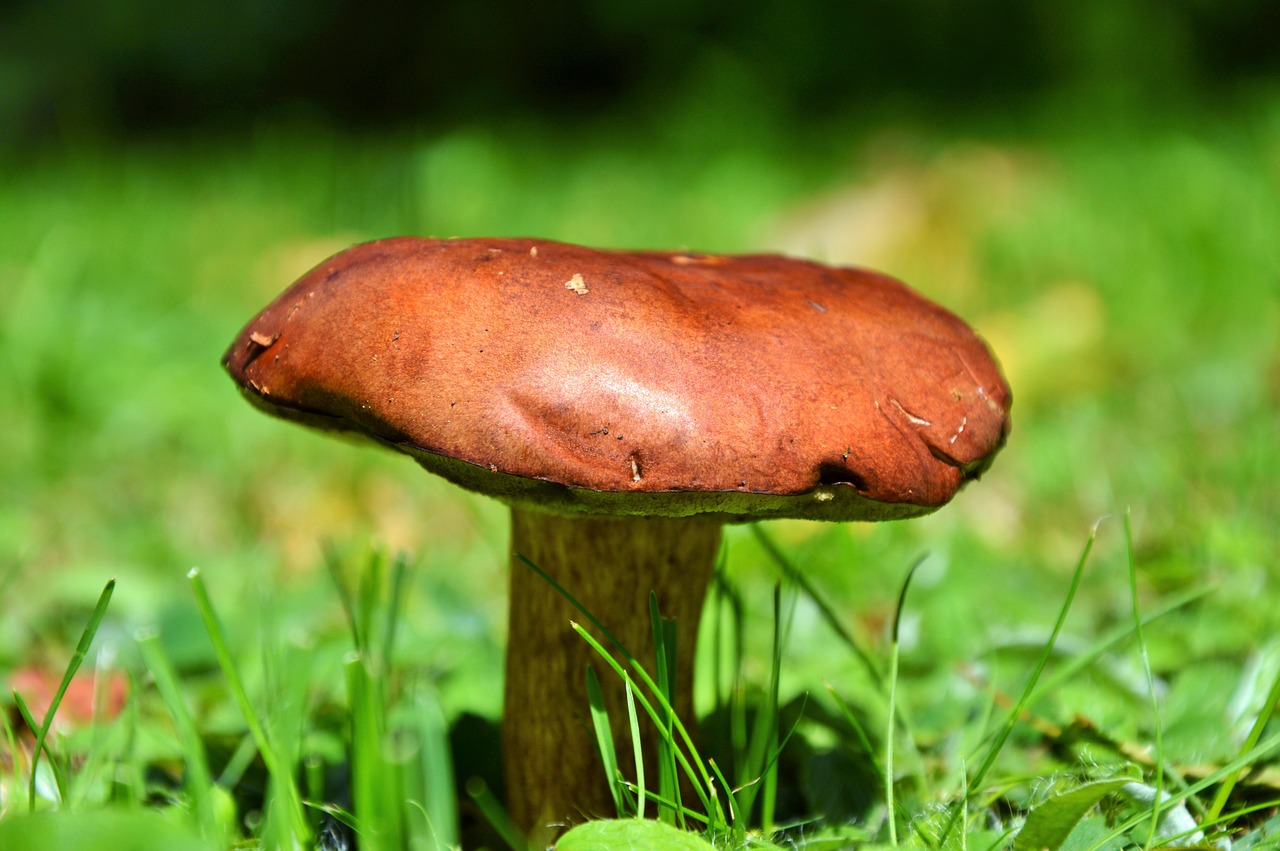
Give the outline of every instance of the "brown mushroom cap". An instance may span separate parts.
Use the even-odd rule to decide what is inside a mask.
[[[926,513],[947,502],[964,482],[984,470],[1008,434],[1010,391],[985,344],[964,322],[887,276],[776,256],[736,256],[604,251],[527,238],[438,240],[402,237],[355,246],[323,262],[282,294],[240,333],[223,362],[248,399],[271,413],[323,428],[355,432],[412,455],[426,468],[471,489],[523,506],[561,513],[793,517],[837,520],[901,518]]]

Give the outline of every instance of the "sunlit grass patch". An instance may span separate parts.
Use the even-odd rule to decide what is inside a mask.
[[[830,614],[834,605],[796,575],[781,550],[770,624],[734,620],[726,625],[734,673],[720,710],[705,719],[699,745],[684,720],[674,718],[662,685],[634,663],[626,668],[600,646],[601,675],[628,678],[638,707],[655,719],[676,768],[698,792],[683,802],[670,774],[645,783],[617,753],[613,760],[620,818],[637,816],[646,797],[660,820],[703,835],[717,847],[829,847],[852,841],[916,847],[967,847],[1013,837],[1014,848],[1092,848],[1119,839],[1145,845],[1214,839],[1225,829],[1248,830],[1268,807],[1280,806],[1280,794],[1257,782],[1242,795],[1230,795],[1234,784],[1272,764],[1280,739],[1263,734],[1274,700],[1268,701],[1230,754],[1217,763],[1185,766],[1163,747],[1180,733],[1163,729],[1166,720],[1159,683],[1148,673],[1144,728],[1155,733],[1144,742],[1124,741],[1081,717],[1064,727],[1043,714],[1045,702],[1117,652],[1117,638],[1143,648],[1146,635],[1166,612],[1145,612],[1133,596],[1131,621],[1122,634],[1078,651],[1058,647],[1077,592],[1098,567],[1090,564],[1091,534],[1061,599],[1059,616],[1030,667],[1020,660],[1011,666],[1022,691],[1016,699],[1003,699],[999,687],[976,690],[967,697],[973,725],[959,738],[936,738],[913,721],[914,707],[896,704],[897,689],[923,697],[898,665],[901,620],[912,608],[908,574],[903,572],[890,644],[861,660],[877,682],[854,689],[842,680],[798,703],[780,701],[777,678],[801,598]],[[316,668],[295,643],[265,639],[261,647],[233,651],[201,579],[193,574],[191,587],[219,662],[221,683],[239,707],[247,733],[231,756],[199,733],[155,630],[137,635],[142,662],[128,711],[111,723],[116,735],[50,739],[43,770],[31,770],[40,735],[59,708],[56,698],[42,721],[26,711],[20,724],[6,726],[10,769],[1,784],[9,817],[0,822],[0,835],[34,841],[74,840],[94,831],[142,830],[183,847],[340,847],[354,836],[361,848],[442,848],[503,835],[513,848],[523,848],[465,751],[458,752],[431,684],[396,661],[395,645],[407,592],[407,562],[373,556],[350,564],[332,557],[332,606],[347,613],[339,690],[317,686]],[[174,758],[148,765],[129,742],[157,722],[160,706],[173,724]],[[772,648],[767,682],[751,682],[739,653],[764,626]],[[109,608],[108,585],[67,668],[67,683]],[[864,656],[828,613],[833,656]],[[641,829],[621,826],[590,828],[602,841],[626,843]],[[841,788],[835,766],[843,764],[864,784]],[[629,724],[637,743],[638,729],[632,720],[600,716],[601,724]],[[714,607],[733,599],[732,587],[724,584]],[[1028,748],[1052,752],[1028,764]],[[1274,696],[1280,675],[1267,681]]]

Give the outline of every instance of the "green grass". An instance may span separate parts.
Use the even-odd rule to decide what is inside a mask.
[[[503,641],[505,521],[500,507],[431,479],[405,460],[286,427],[244,406],[216,362],[238,327],[298,274],[344,244],[391,233],[528,234],[603,245],[745,250],[778,247],[884,267],[961,313],[991,338],[1015,386],[1014,436],[990,473],[937,515],[908,523],[836,526],[788,522],[728,530],[728,557],[701,636],[700,709],[708,715],[697,755],[718,787],[749,788],[751,818],[722,813],[714,833],[747,844],[763,819],[800,847],[893,843],[983,849],[1010,838],[1024,818],[1070,850],[1160,843],[1168,812],[1185,811],[1207,833],[1227,828],[1242,847],[1274,844],[1276,682],[1280,682],[1280,558],[1280,99],[1261,97],[1205,113],[1145,122],[1088,122],[1050,111],[1019,126],[761,127],[744,143],[731,125],[700,132],[687,113],[641,136],[619,126],[476,128],[357,138],[310,126],[272,126],[245,137],[45,151],[0,166],[0,674],[35,666],[59,683],[111,578],[115,589],[79,673],[125,670],[131,686],[123,710],[108,727],[51,728],[33,807],[58,819],[28,820],[30,728],[45,720],[29,693],[30,724],[6,697],[0,761],[0,837],[145,832],[163,847],[276,847],[338,823],[356,827],[369,847],[432,848],[462,840],[503,845],[481,811],[491,811]],[[1096,523],[1098,536],[1076,586],[1072,570]],[[894,777],[890,819],[882,772]],[[628,778],[633,754],[616,754]],[[200,594],[185,577],[199,566]],[[403,563],[370,552],[406,552]]]

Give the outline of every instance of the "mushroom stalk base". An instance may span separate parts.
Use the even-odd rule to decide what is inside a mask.
[[[542,569],[592,613],[653,675],[654,647],[649,614],[649,592],[656,592],[661,616],[677,620],[676,714],[686,723],[693,723],[692,677],[698,624],[722,536],[719,522],[694,518],[637,518],[561,517],[513,508],[512,558],[503,737],[507,807],[516,825],[537,836],[558,834],[563,827],[588,818],[615,816],[612,798],[595,743],[585,683],[585,669],[591,664],[598,674],[613,729],[620,766],[628,778],[633,772],[624,683],[570,626],[571,621],[590,627],[588,620],[516,555],[522,555]],[[643,723],[645,755],[656,753],[654,730]],[[656,774],[651,764],[645,771],[651,787],[656,788]],[[615,649],[593,626],[590,631],[606,648]]]

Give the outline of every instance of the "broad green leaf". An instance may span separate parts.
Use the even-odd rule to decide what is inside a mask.
[[[555,846],[560,851],[618,851],[622,849],[645,849],[649,851],[707,851],[714,847],[697,835],[657,821],[633,819],[593,821],[583,824],[566,833]]]
[[[1059,851],[1121,851],[1126,848],[1135,851],[1135,846],[1125,834],[1119,834],[1102,813],[1093,812],[1082,818],[1076,825],[1062,845]]]
[[[1035,807],[1028,815],[1023,827],[1014,840],[1013,851],[1056,851],[1087,812],[1104,796],[1132,782],[1131,778],[1116,779],[1089,783],[1055,796]]]

